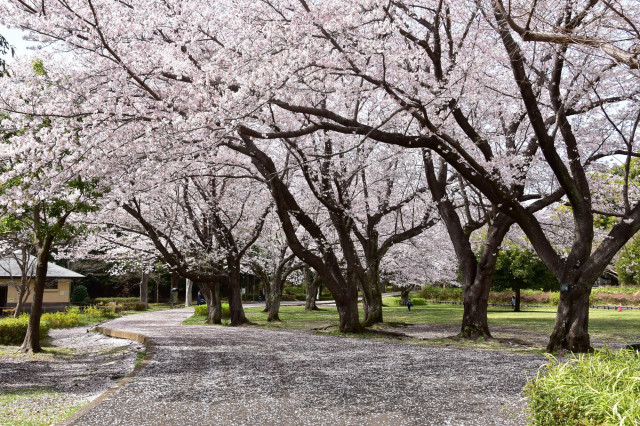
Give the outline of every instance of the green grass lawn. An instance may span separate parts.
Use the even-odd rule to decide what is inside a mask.
[[[260,327],[272,329],[307,329],[318,330],[336,327],[339,320],[336,308],[324,307],[320,311],[306,312],[303,306],[282,306],[280,310],[280,322],[267,323],[267,313],[262,312],[263,308],[245,308],[247,319]],[[519,331],[549,336],[554,326],[556,311],[555,307],[541,308],[526,308],[521,312],[513,312],[509,307],[489,307],[488,318],[490,327],[505,327],[516,337]],[[589,329],[592,339],[613,340],[621,342],[640,342],[640,310],[619,311],[591,309]],[[383,312],[386,325],[381,328],[407,324],[449,325],[458,326],[462,323],[463,305],[437,304],[428,304],[423,306],[414,306],[409,313],[406,307],[393,306],[385,307]],[[195,315],[185,320],[184,325],[205,325],[205,317]],[[359,316],[363,318],[362,309]]]

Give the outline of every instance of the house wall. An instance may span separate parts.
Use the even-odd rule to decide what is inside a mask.
[[[68,304],[70,301],[70,279],[58,279],[58,289],[44,289],[43,304],[57,304],[55,305]],[[7,295],[7,306],[14,306],[17,304],[18,296],[16,289],[13,285],[9,285]],[[34,284],[32,279],[30,285],[31,289],[31,293],[26,303],[31,304],[33,301],[33,292]],[[4,279],[0,279],[0,283],[10,283],[12,280]]]

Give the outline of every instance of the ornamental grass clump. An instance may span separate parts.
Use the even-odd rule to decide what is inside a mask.
[[[537,425],[562,425],[567,424],[598,425],[602,424],[633,425],[640,424],[640,356],[637,351],[622,350],[614,353],[606,348],[593,354],[581,354],[564,363],[549,355],[549,362],[540,370],[535,378],[529,380],[524,390],[528,399],[530,423]]]

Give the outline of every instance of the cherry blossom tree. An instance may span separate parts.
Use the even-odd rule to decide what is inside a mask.
[[[82,149],[63,147],[97,156],[151,147],[154,157],[170,152],[173,159],[207,152],[218,143],[229,144],[249,158],[268,184],[293,253],[315,268],[338,301],[342,330],[357,330],[357,310],[352,301],[358,280],[341,278],[340,256],[327,244],[334,240],[301,208],[299,198],[283,183],[266,143],[301,143],[311,137],[359,139],[407,148],[429,149],[487,199],[496,220],[519,223],[544,263],[570,291],[563,292],[549,349],[589,350],[588,297],[593,282],[613,256],[640,227],[640,208],[632,196],[618,214],[620,219],[600,245],[594,246],[592,187],[588,179],[589,171],[600,167],[599,160],[611,155],[636,156],[632,135],[637,112],[637,76],[623,58],[603,43],[604,57],[593,52],[590,42],[577,38],[570,45],[536,41],[517,43],[514,22],[526,30],[547,31],[546,24],[556,22],[555,33],[585,29],[584,37],[605,37],[608,44],[633,55],[634,2],[546,2],[531,9],[532,2],[511,2],[526,13],[515,15],[495,1],[433,1],[417,4],[401,1],[359,0],[356,4],[336,0],[313,3],[302,0],[260,1],[239,0],[211,3],[197,1],[132,4],[88,0],[39,2],[22,0],[5,2],[0,8],[3,23],[31,30],[34,37],[58,44],[75,56],[73,66],[56,71],[56,85],[40,89],[49,96],[29,107],[57,113],[54,129],[68,129],[68,119],[81,116]],[[534,212],[563,196],[572,208],[575,236],[568,255],[557,252]],[[298,223],[311,235],[320,256],[305,249],[294,232]],[[19,90],[6,91],[7,82],[1,82],[7,110],[15,114]],[[338,238],[348,243],[348,216],[342,215]],[[357,262],[346,254],[347,274],[357,274]],[[591,3],[608,12],[591,14]],[[531,24],[520,24],[521,16],[531,16]]]

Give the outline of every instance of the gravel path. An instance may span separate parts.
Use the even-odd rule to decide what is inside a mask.
[[[408,344],[245,328],[179,325],[192,313],[192,308],[123,317],[105,324],[109,328],[143,333],[155,340],[156,352],[151,361],[136,377],[75,421],[76,425],[241,424],[317,425],[406,424],[524,424],[522,389],[527,371],[531,374],[547,360],[543,357],[495,352],[430,347]]]

